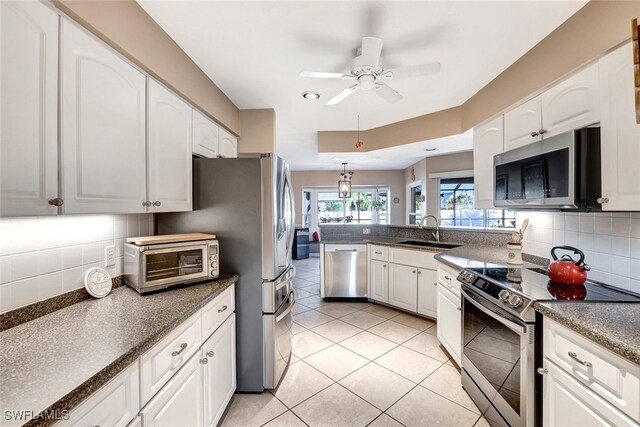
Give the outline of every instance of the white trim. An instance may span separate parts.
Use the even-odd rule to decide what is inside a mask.
[[[416,215],[412,208],[411,197],[413,188],[420,186],[422,187],[422,194],[425,195],[425,200],[423,204],[421,212],[423,215],[426,214],[426,188],[421,179],[410,183],[406,185],[406,209],[405,211],[407,215],[404,220],[406,225],[413,225],[410,221],[411,215],[415,216]]]
[[[430,173],[428,176],[429,179],[434,179],[461,178],[474,177],[474,170],[472,169],[470,170],[464,170],[444,172]]]

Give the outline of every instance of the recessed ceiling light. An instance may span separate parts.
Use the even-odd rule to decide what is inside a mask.
[[[429,152],[437,150],[437,148],[435,147],[428,147],[424,149]]]
[[[320,94],[317,92],[311,91],[307,91],[302,93],[303,98],[311,100],[315,100],[320,98]]]
[[[340,157],[335,157],[331,160],[338,161],[344,160],[344,158]]]
[[[372,157],[372,160],[377,160],[375,161],[382,159],[380,157],[376,156]]]

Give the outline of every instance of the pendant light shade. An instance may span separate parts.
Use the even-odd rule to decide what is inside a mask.
[[[351,197],[351,180],[353,175],[353,171],[346,172],[346,163],[342,163],[343,167],[343,171],[340,175],[340,178],[338,182],[338,189],[339,197],[345,199]]]

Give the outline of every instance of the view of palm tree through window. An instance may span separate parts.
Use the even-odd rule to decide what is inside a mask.
[[[336,191],[306,190],[304,199],[308,200],[308,215],[306,215],[305,222],[318,224],[327,223],[389,223],[388,202],[388,188],[353,188],[350,198],[342,199]],[[310,212],[313,208],[311,200],[315,198],[316,212]]]

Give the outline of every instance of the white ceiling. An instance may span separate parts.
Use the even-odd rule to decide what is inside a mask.
[[[418,144],[364,154],[318,155],[316,132],[320,130],[355,130],[359,113],[361,129],[372,128],[459,105],[498,75],[584,5],[587,0],[481,1],[169,1],[137,0],[147,12],[209,76],[240,109],[275,108],[277,124],[277,152],[291,163],[295,170],[336,169],[341,161],[331,160],[337,156],[353,159],[352,169],[384,169],[405,167],[415,162]],[[399,103],[389,104],[371,91],[358,91],[342,103],[334,106],[325,105],[326,101],[346,87],[351,82],[303,78],[298,75],[302,71],[348,72],[350,62],[364,35],[383,38],[382,64],[388,68],[437,61],[443,65],[439,75],[388,82],[405,97]],[[437,142],[441,146],[434,154],[472,149],[469,134]],[[302,99],[301,93],[308,90],[321,92],[321,99],[314,101]],[[381,156],[379,161],[369,161],[373,156]],[[403,148],[408,159],[403,159]]]

